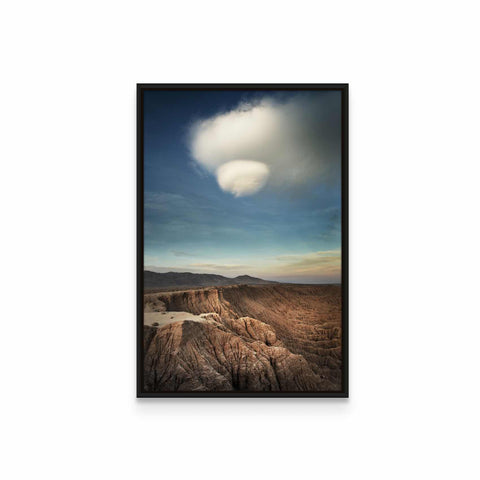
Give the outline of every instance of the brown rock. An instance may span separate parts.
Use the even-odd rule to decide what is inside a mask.
[[[233,391],[237,390],[260,391],[333,391],[341,389],[342,368],[341,343],[341,291],[339,286],[264,285],[260,286],[236,286],[151,293],[145,295],[145,309],[149,311],[183,311],[203,316],[204,321],[198,322],[185,321],[172,323],[161,328],[145,327],[145,345],[144,382],[146,391]]]

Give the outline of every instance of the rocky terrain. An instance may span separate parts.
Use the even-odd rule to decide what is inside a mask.
[[[144,326],[144,392],[178,391],[341,391],[342,367],[341,342],[341,287],[336,285],[275,285],[242,285],[178,290],[171,292],[146,293],[144,297],[144,310],[150,320]]]

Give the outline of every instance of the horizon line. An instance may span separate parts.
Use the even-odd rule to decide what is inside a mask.
[[[220,273],[204,272],[179,271],[157,272],[149,269],[144,266],[143,271],[161,275],[170,274],[180,274],[203,275],[213,275],[222,277],[230,280],[234,280],[238,278],[245,277],[253,278],[264,281],[268,281],[276,283],[292,284],[307,285],[320,285],[324,284],[333,285],[341,285],[342,282],[341,279],[337,281],[306,282],[277,280],[273,280],[266,278],[259,277],[246,274],[238,275],[234,277],[229,277],[224,275]],[[153,268],[164,268],[162,267],[157,267],[153,266]]]

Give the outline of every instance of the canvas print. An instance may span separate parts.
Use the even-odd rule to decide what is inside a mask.
[[[139,233],[139,277],[138,396],[263,395],[290,395],[347,396],[346,261],[347,85],[281,86],[192,86],[138,85]]]

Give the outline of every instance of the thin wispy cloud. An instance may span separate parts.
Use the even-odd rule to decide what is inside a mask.
[[[336,282],[340,280],[341,270],[341,251],[337,249],[309,252],[302,254],[288,254],[261,258],[261,264],[250,264],[238,262],[235,258],[213,261],[193,262],[169,267],[156,264],[156,271],[188,271],[200,273],[210,273],[225,274],[235,276],[245,274],[262,277],[266,279],[291,278],[306,276],[313,281],[329,281]]]
[[[188,265],[196,269],[201,269],[219,271],[224,271],[224,270],[228,271],[235,270],[250,269],[251,267],[250,265],[234,264],[230,264],[208,263],[194,263]]]
[[[190,257],[194,256],[193,254],[186,252],[178,250],[171,250],[171,252],[174,256],[179,257]]]
[[[314,252],[303,254],[298,254],[280,255],[276,257],[277,260],[285,262],[298,261],[302,261],[306,258],[314,258],[318,259],[327,258],[337,258],[341,256],[341,252],[338,248],[333,250],[327,250]]]
[[[281,264],[280,270],[288,273],[292,275],[299,274],[314,274],[318,275],[335,274],[340,275],[341,267],[341,254],[340,250],[330,250],[326,251],[319,251],[296,255],[286,255],[278,256],[277,259]]]

